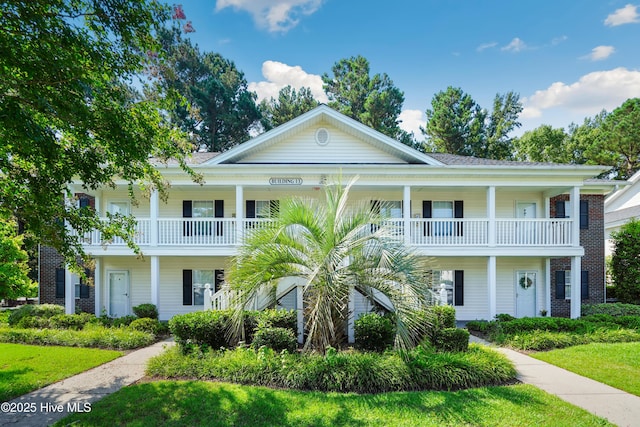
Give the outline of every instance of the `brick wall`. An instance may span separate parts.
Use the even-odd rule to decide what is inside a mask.
[[[581,303],[605,303],[605,285],[604,281],[605,267],[604,242],[604,195],[581,195],[581,200],[588,200],[588,229],[580,229],[580,245],[584,247],[585,253],[581,261],[581,270],[589,271],[589,299],[583,299]],[[562,270],[570,270],[570,258],[555,258],[550,261],[551,269],[551,314],[555,316],[570,317],[570,299],[557,299],[555,290],[556,282],[555,271]],[[561,195],[551,199],[550,216],[556,218],[556,201],[561,201],[569,200],[569,195]]]
[[[64,306],[65,302],[64,298],[56,298],[56,286],[55,273],[57,268],[64,268],[64,261],[61,255],[55,249],[46,246],[42,246],[40,252],[40,303],[45,303],[56,304]],[[95,307],[95,290],[92,285],[89,289],[89,298],[80,298],[76,299],[76,310],[80,310],[84,312],[94,313]]]

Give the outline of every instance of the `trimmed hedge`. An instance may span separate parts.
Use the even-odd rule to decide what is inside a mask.
[[[280,351],[285,350],[292,353],[297,351],[298,345],[295,334],[289,328],[273,327],[267,327],[263,328],[259,328],[255,333],[254,340],[252,344],[255,349],[264,346],[279,352]]]
[[[581,316],[587,316],[597,314],[607,314],[615,317],[620,316],[640,316],[640,305],[617,303],[605,304],[584,304],[581,308]]]
[[[233,347],[238,343],[230,337],[229,328],[234,310],[217,310],[215,311],[198,311],[175,316],[169,321],[169,327],[177,342],[186,353],[190,351],[195,347],[207,346],[215,350]],[[274,327],[291,330],[294,336],[297,334],[297,316],[295,311],[269,309],[261,311],[244,311],[244,328],[245,340],[247,344],[252,343],[257,329]]]
[[[396,327],[390,318],[374,313],[368,313],[360,316],[354,323],[354,327],[355,347],[362,350],[381,352],[393,346],[396,332]]]
[[[440,351],[449,352],[464,352],[468,350],[470,333],[467,330],[459,328],[444,328],[435,332],[432,342],[435,348]]]
[[[153,304],[149,303],[145,303],[137,306],[132,307],[134,314],[139,318],[143,318],[158,319],[158,312],[157,307]]]
[[[121,350],[133,349],[150,345],[155,341],[155,335],[126,328],[108,328],[93,325],[79,331],[69,329],[65,330],[55,329],[34,329],[0,328],[0,342],[40,345],[56,345],[78,347],[92,347]]]

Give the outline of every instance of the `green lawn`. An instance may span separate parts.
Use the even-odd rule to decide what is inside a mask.
[[[632,343],[595,343],[538,353],[530,354],[535,358],[552,364],[635,395],[640,396],[640,343],[634,342]]]
[[[123,355],[123,353],[118,351],[80,348],[45,346],[40,346],[0,343],[0,401],[8,400],[102,364]]]
[[[403,426],[554,426],[565,427],[570,419],[572,426],[605,426],[611,424],[536,388],[528,385],[480,388],[454,392],[401,392],[366,395],[292,391],[214,382],[194,381],[157,381],[127,387],[93,404],[91,413],[74,414],[60,421],[57,425],[92,426],[110,425],[115,426],[190,426],[194,425],[217,426]]]

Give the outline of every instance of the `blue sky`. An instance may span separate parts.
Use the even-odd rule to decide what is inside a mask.
[[[483,108],[491,109],[494,95],[511,91],[519,93],[525,108],[520,117],[522,127],[516,135],[545,123],[561,128],[604,110],[610,111],[630,97],[640,97],[640,3],[631,3],[627,0],[484,1],[476,0],[367,1],[325,0],[182,0],[182,8],[196,31],[188,35],[202,50],[217,52],[236,63],[260,98],[274,96],[285,85],[310,87],[318,99],[326,102],[320,76],[331,71],[333,64],[343,58],[362,55],[370,61],[371,73],[387,73],[405,96],[402,127],[422,138],[417,126],[424,125],[426,111],[434,94],[450,86],[459,87],[474,98]]]

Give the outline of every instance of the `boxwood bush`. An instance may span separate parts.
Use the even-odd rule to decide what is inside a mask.
[[[581,311],[582,316],[587,316],[595,314],[607,314],[613,316],[640,316],[640,305],[617,303],[608,303],[604,304],[582,304]]]
[[[128,327],[133,330],[145,332],[150,333],[154,335],[159,335],[162,330],[162,327],[160,323],[157,319],[147,317],[143,317],[133,321]]]
[[[381,352],[393,346],[396,332],[396,327],[390,318],[374,313],[368,313],[360,316],[354,323],[354,330],[355,344],[356,348],[363,350]]]
[[[149,303],[145,303],[137,306],[132,307],[134,314],[139,318],[145,318],[158,319],[158,312],[157,307],[153,304]]]
[[[291,353],[297,351],[298,345],[295,334],[289,328],[273,327],[265,327],[263,328],[258,328],[254,335],[254,339],[252,344],[254,348],[259,348],[263,346],[270,348],[277,352],[285,350]]]
[[[466,329],[455,328],[444,328],[435,332],[432,341],[435,348],[440,351],[449,352],[462,352],[467,351],[469,344],[469,338],[470,334]]]
[[[190,351],[193,346],[202,346],[204,345],[216,350],[222,348],[230,347],[232,343],[228,339],[228,327],[232,312],[229,310],[218,310],[216,311],[198,311],[174,316],[169,321],[169,327],[176,341],[184,351]]]

